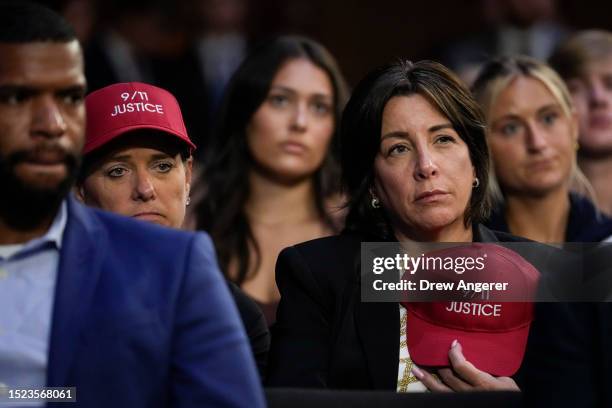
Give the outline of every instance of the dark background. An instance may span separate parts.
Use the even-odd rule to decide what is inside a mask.
[[[223,90],[235,66],[254,45],[280,34],[299,34],[309,36],[325,45],[337,59],[351,87],[372,68],[399,58],[438,60],[456,71],[468,82],[474,77],[482,60],[501,53],[496,47],[501,43],[500,27],[512,27],[518,35],[522,50],[529,47],[521,32],[528,32],[544,22],[555,29],[543,36],[555,39],[555,43],[576,30],[594,28],[612,30],[612,2],[606,0],[270,0],[39,0],[64,15],[74,26],[85,50],[87,77],[90,91],[117,82],[141,81],[162,87],[172,92],[179,100],[190,136],[203,152],[211,139]],[[201,51],[204,39],[236,34],[245,41],[247,49],[230,63],[218,63],[219,59]],[[136,59],[137,75],[120,63],[130,60],[121,54],[115,58],[115,67],[108,57],[109,47],[103,45],[109,33],[117,33],[127,40]],[[218,68],[222,71],[221,78],[207,76]],[[221,53],[232,48],[221,41]],[[549,56],[523,52],[539,58]]]
[[[277,34],[294,33],[309,35],[326,45],[337,58],[350,84],[354,83],[370,69],[397,57],[407,57],[415,60],[435,57],[433,51],[447,43],[480,30],[487,24],[481,12],[483,0],[251,0],[247,0],[248,7],[246,26],[251,41],[256,42]],[[558,0],[557,4],[558,20],[571,29],[601,28],[612,30],[612,3],[608,0]],[[40,1],[60,11],[64,10],[72,3],[85,3],[92,13],[94,21],[93,32],[105,24],[104,16],[98,9],[112,7],[113,1],[104,1],[108,6],[102,6],[96,1]],[[190,9],[189,0],[161,1],[168,10]],[[135,3],[138,8],[139,1],[125,0],[117,3]],[[155,1],[140,1],[146,5]],[[177,25],[181,25],[179,16]]]

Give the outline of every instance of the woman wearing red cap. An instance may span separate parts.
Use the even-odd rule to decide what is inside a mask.
[[[77,196],[86,204],[133,218],[174,228],[182,228],[187,207],[190,202],[190,190],[192,170],[192,152],[195,146],[187,135],[178,103],[168,91],[151,85],[133,82],[110,85],[88,95],[85,100],[88,120],[82,170],[77,181]],[[264,375],[269,343],[269,334],[263,315],[252,301],[231,282],[229,287],[243,321],[260,374]]]
[[[134,82],[111,85],[89,94],[86,99],[87,123],[83,167],[78,185],[77,194],[85,203],[124,215],[175,228],[182,228],[186,207],[189,203],[193,159],[191,153],[195,146],[187,135],[179,105],[174,96],[165,90],[148,84]]]

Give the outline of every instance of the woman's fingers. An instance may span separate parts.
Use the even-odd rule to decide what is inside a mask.
[[[456,340],[454,340],[449,351],[449,358],[453,371],[462,379],[473,387],[479,387],[484,386],[485,383],[495,379],[494,377],[484,372],[477,369],[473,364],[466,360],[462,352],[462,345]]]
[[[438,369],[438,375],[444,384],[445,384],[455,391],[470,391],[475,390],[473,386],[467,383],[453,373],[453,371],[449,368]]]
[[[453,390],[441,382],[434,376],[425,370],[420,369],[415,365],[412,366],[412,372],[416,378],[420,380],[430,391],[435,392],[450,392]]]
[[[479,370],[464,357],[461,346],[456,339],[452,344],[449,353],[449,359],[451,363],[451,368],[444,368],[437,371],[442,381],[438,380],[435,376],[426,371],[416,366],[412,366],[412,372],[431,392],[472,391],[507,390],[520,391],[513,379],[508,377],[495,377],[483,371]]]
[[[461,344],[456,339],[452,344],[449,353],[449,358],[453,372],[444,374],[449,378],[443,377],[444,382],[450,386],[455,390],[479,390],[483,391],[490,390],[504,390],[521,391],[513,379],[508,377],[495,377],[483,371],[479,370],[472,364],[466,360],[462,352]],[[468,388],[464,387],[468,384]]]

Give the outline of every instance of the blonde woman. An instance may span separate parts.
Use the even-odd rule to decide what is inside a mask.
[[[544,63],[528,57],[507,57],[489,62],[482,70],[474,85],[474,92],[486,115],[488,141],[496,177],[498,201],[488,225],[491,229],[510,232],[540,242],[589,242],[600,241],[612,234],[612,220],[599,213],[591,202],[583,195],[569,191],[572,185],[583,186],[582,190],[589,191],[589,184],[576,166],[576,152],[578,145],[578,121],[568,89],[557,73]]]

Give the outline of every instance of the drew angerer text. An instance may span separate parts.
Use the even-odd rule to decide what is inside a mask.
[[[461,290],[478,292],[487,291],[507,291],[508,282],[465,282],[463,279],[458,282],[431,282],[425,279],[421,279],[417,282],[403,279],[397,282],[384,282],[381,280],[376,280],[372,283],[375,291],[414,291],[418,290],[423,291],[446,291]]]

